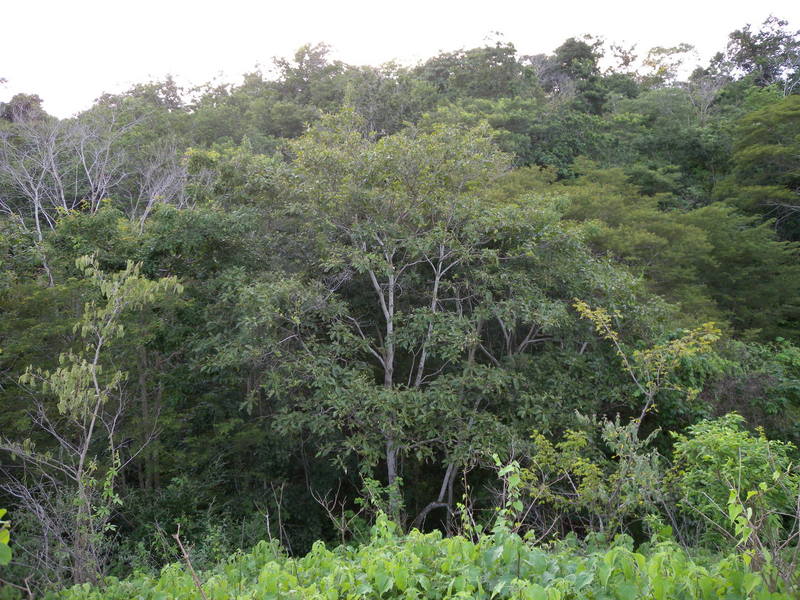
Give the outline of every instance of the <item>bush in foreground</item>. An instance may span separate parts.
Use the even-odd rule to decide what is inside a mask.
[[[234,555],[215,569],[198,574],[207,600],[282,598],[331,600],[349,598],[462,598],[554,600],[583,599],[633,600],[640,598],[659,600],[727,598],[790,599],[791,593],[768,589],[761,576],[749,570],[737,555],[705,561],[693,559],[671,541],[657,540],[634,551],[630,538],[618,536],[610,546],[601,550],[581,549],[568,541],[548,550],[532,545],[502,528],[475,541],[460,536],[444,538],[437,532],[425,534],[416,531],[401,537],[389,521],[381,516],[373,530],[371,542],[357,547],[343,546],[330,550],[318,542],[309,554],[297,559],[285,557],[276,545],[261,541],[250,553]],[[54,595],[60,600],[175,600],[204,599],[188,570],[177,563],[164,568],[158,577],[139,575],[123,580],[109,579],[102,588],[83,584]]]

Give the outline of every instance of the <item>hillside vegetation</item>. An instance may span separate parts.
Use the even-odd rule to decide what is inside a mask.
[[[325,45],[309,45],[234,84],[182,89],[170,78],[99,97],[89,109],[64,120],[47,114],[36,94],[19,94],[0,104],[0,507],[0,597],[131,598],[280,597],[713,598],[779,598],[800,594],[800,345],[800,34],[775,16],[737,30],[709,63],[697,65],[688,44],[639,52],[594,37],[570,38],[548,55],[526,56],[501,39],[481,47],[442,53],[416,65],[353,66],[334,59]]]

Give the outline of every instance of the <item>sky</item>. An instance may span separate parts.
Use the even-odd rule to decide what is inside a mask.
[[[443,51],[478,46],[502,33],[502,40],[513,43],[521,54],[550,53],[569,37],[593,34],[615,43],[636,44],[640,53],[654,46],[673,46],[685,41],[694,45],[702,61],[725,47],[728,33],[749,23],[758,25],[771,14],[788,20],[791,28],[800,30],[800,0],[768,0],[764,1],[672,0],[668,2],[556,0],[536,1],[407,0],[402,2],[354,0],[323,1],[155,0],[8,0],[0,11],[0,77],[8,81],[0,86],[0,102],[19,92],[35,93],[44,99],[45,110],[62,118],[87,108],[102,92],[122,92],[134,84],[173,75],[180,84],[191,86],[214,80],[235,83],[259,64],[268,69],[274,56],[291,56],[302,44],[324,42],[332,46],[332,57],[349,63],[378,65],[391,60],[410,65]]]

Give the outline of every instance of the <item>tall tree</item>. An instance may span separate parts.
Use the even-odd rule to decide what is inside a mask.
[[[299,211],[308,220],[322,253],[316,268],[294,277],[274,275],[255,284],[243,294],[241,324],[225,356],[248,355],[251,365],[265,370],[262,390],[286,407],[278,425],[285,431],[300,428],[311,432],[325,454],[356,454],[366,475],[381,463],[390,497],[388,508],[400,519],[402,463],[413,458],[442,461],[443,476],[432,501],[419,508],[421,520],[433,508],[453,508],[452,489],[457,472],[510,434],[503,414],[504,392],[513,387],[515,362],[570,331],[570,301],[577,293],[600,294],[622,305],[634,298],[636,285],[629,277],[592,258],[569,232],[558,225],[559,213],[533,199],[494,205],[483,196],[489,182],[506,168],[509,160],[493,146],[487,130],[440,126],[425,132],[411,129],[374,141],[353,113],[327,117],[293,146],[296,158],[285,179],[289,211]],[[252,345],[254,333],[260,332],[261,343]],[[583,267],[587,264],[597,265],[596,273]]]
[[[787,30],[788,21],[770,15],[763,23],[757,32],[753,32],[750,24],[730,34],[727,50],[727,58],[739,72],[751,78],[756,85],[765,86],[776,84],[780,85],[785,95],[792,94],[800,83],[800,30],[796,31]]]
[[[731,196],[735,202],[747,210],[759,212],[770,218],[774,218],[779,230],[786,239],[800,240],[800,96],[794,95],[743,116],[736,130],[733,160],[734,166],[734,177],[729,186],[723,187],[719,193]]]

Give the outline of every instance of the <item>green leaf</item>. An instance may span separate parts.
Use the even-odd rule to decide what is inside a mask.
[[[491,594],[491,598],[495,597],[501,593],[505,587],[507,583],[505,580],[500,580],[494,587]]]
[[[0,565],[7,565],[11,561],[12,555],[12,551],[8,546],[4,544],[0,544]]]
[[[612,587],[617,600],[637,600],[638,590],[637,585],[630,583],[622,583]]]

